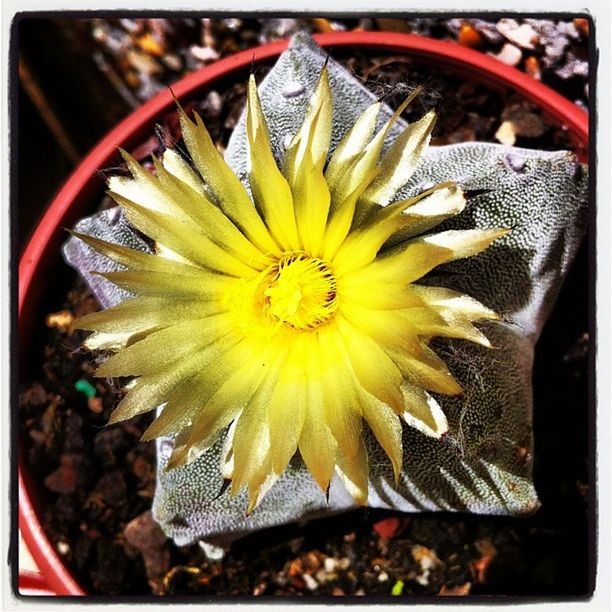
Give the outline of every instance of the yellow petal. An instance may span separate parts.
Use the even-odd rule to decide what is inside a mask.
[[[449,309],[468,318],[472,321],[482,319],[499,320],[500,316],[494,311],[488,308],[473,298],[461,293],[447,288],[416,285],[412,285],[411,289],[421,300],[429,306],[436,309]]]
[[[367,505],[368,495],[368,461],[366,449],[362,441],[360,441],[357,451],[354,455],[350,456],[342,454],[338,454],[338,464],[336,470],[342,481],[345,487],[356,503],[361,506]]]
[[[462,388],[450,372],[446,364],[427,346],[422,345],[417,348],[412,346],[410,350],[398,350],[392,347],[386,349],[409,383],[427,390],[447,395],[456,395],[462,393]]]
[[[464,210],[466,202],[462,191],[457,185],[448,183],[440,186],[427,197],[419,201],[406,210],[399,220],[398,228],[399,232],[391,238],[393,243],[405,240],[424,233],[445,220],[460,213]],[[387,208],[395,205],[390,205],[384,208]]]
[[[405,400],[405,405],[406,409],[402,416],[405,422],[425,434],[431,437],[439,438],[448,431],[448,423],[446,418],[437,401],[423,389],[405,382],[402,388]]]
[[[321,358],[318,340],[314,336],[306,354],[306,367],[308,374],[307,384],[305,390],[307,410],[305,412],[304,422],[299,441],[299,450],[305,464],[322,490],[327,492],[336,462],[337,443],[326,423],[326,408],[321,383]]]
[[[420,337],[432,337],[437,336],[470,340],[491,349],[491,344],[484,334],[475,327],[468,318],[450,309],[425,307],[427,308],[415,308],[402,310],[401,313]]]
[[[167,272],[135,271],[124,271],[101,273],[96,274],[129,291],[141,295],[174,297],[178,298],[187,297],[198,297],[204,300],[218,299],[235,286],[237,279],[223,275],[213,273],[203,270],[194,270],[195,273],[189,276],[178,276]]]
[[[330,205],[330,193],[322,172],[322,163],[314,164],[309,151],[306,151],[305,160],[298,170],[293,189],[295,213],[300,241],[305,251],[316,257],[320,257],[323,253],[323,243]]]
[[[261,269],[267,261],[262,252],[256,248],[222,211],[201,193],[195,191],[185,183],[181,182],[154,158],[156,178],[164,192],[173,198],[196,224],[201,231],[213,242],[249,264]]]
[[[249,483],[248,492],[249,499],[246,513],[248,517],[259,504],[278,479],[279,475],[274,472],[271,467],[270,458],[268,457],[263,465]]]
[[[362,267],[373,261],[384,243],[396,232],[410,222],[410,217],[402,214],[407,207],[409,211],[420,202],[434,200],[434,207],[437,200],[446,200],[451,198],[453,184],[444,183],[437,186],[416,196],[387,206],[374,212],[367,217],[358,228],[351,232],[334,257],[334,265],[338,270],[353,269]]]
[[[222,429],[228,426],[242,411],[252,399],[257,389],[267,375],[274,362],[271,348],[263,346],[263,342],[254,342],[246,340],[235,346],[217,360],[212,367],[209,367],[207,384],[202,390],[204,399],[203,406],[194,419],[188,438],[182,447],[176,447],[168,463],[167,469],[172,469],[194,461],[214,444]]]
[[[323,67],[318,84],[309,104],[303,124],[295,135],[286,152],[283,162],[283,172],[291,188],[299,237],[302,248],[314,256],[320,256],[322,252],[322,245],[330,204],[330,193],[323,174],[323,170],[331,138],[332,102],[328,79],[327,68]]]
[[[363,267],[358,267],[356,262],[346,257],[339,265],[334,259],[333,263],[336,276],[346,286],[367,286],[372,283],[388,282],[390,283],[403,282],[407,284],[417,280],[439,265],[457,258],[457,252],[451,249],[452,245],[446,246],[434,243],[432,237],[438,234],[414,239],[396,247],[392,251],[386,252],[371,263]],[[482,250],[479,245],[473,245],[477,251]]]
[[[232,477],[232,494],[237,494],[242,487],[250,483],[262,468],[268,457],[270,446],[270,441],[267,411],[278,374],[278,367],[276,372],[271,372],[266,380],[264,381],[238,419],[233,440],[234,467]]]
[[[354,190],[361,177],[371,172],[375,169],[380,170],[381,168],[378,163],[380,155],[389,132],[392,127],[397,121],[402,113],[421,91],[420,87],[415,89],[407,98],[396,110],[392,116],[382,127],[370,142],[364,149],[362,154],[356,158],[344,174],[337,190],[339,199],[343,199],[346,195]],[[359,223],[363,218],[372,208],[378,207],[362,197],[358,201],[355,212],[355,219]]]
[[[342,348],[342,339],[331,324],[317,334],[320,346],[321,370],[321,388],[325,409],[325,421],[337,442],[338,448],[338,458],[343,457],[352,458],[356,456],[359,450],[362,426],[361,419],[361,407],[356,393],[355,380],[350,371],[350,365],[347,361]]]
[[[215,243],[248,262],[262,262],[262,252],[255,248],[219,208],[210,202],[203,192],[203,184],[198,180],[199,188],[194,189],[189,185],[193,183],[193,178],[188,176],[189,183],[182,182],[154,157],[155,176],[147,171],[133,158],[127,152],[121,151],[134,178],[112,177],[109,181],[111,195],[115,194],[146,209],[172,217],[185,224],[190,224],[195,221],[199,230]],[[188,171],[183,168],[183,175]]]
[[[420,307],[424,307],[428,305],[416,294],[412,290],[413,285],[406,285],[403,283],[383,283],[385,282],[372,283],[367,286],[367,291],[361,286],[353,284],[344,284],[341,280],[337,282],[338,294],[342,296],[342,300],[350,309],[350,305],[353,301],[361,307],[365,307],[374,310],[393,310],[405,308]]]
[[[422,239],[424,243],[453,251],[453,257],[449,261],[469,257],[479,253],[489,247],[493,242],[507,234],[511,230],[505,229],[474,229],[470,230],[451,230],[426,236]]]
[[[174,261],[156,255],[135,250],[124,246],[114,244],[79,232],[71,231],[70,233],[75,237],[85,242],[88,246],[110,259],[133,270],[155,271],[180,276],[190,275],[197,272],[201,269],[192,263]]]
[[[209,239],[192,221],[179,220],[164,214],[147,209],[116,194],[110,193],[125,212],[127,218],[134,226],[149,237],[176,252],[186,259],[202,266],[216,270],[232,276],[251,276],[257,272],[259,262],[254,262],[253,266],[232,255]]]
[[[363,414],[365,419],[375,436],[378,442],[390,459],[393,467],[395,479],[397,481],[401,472],[403,456],[402,449],[402,428],[401,423],[395,411],[386,404],[377,400],[373,397],[362,394],[362,402]]]
[[[376,102],[367,108],[357,119],[354,124],[345,135],[335,149],[331,157],[325,172],[325,177],[333,195],[335,189],[352,162],[361,154],[369,142],[374,131],[381,106],[381,102]]]
[[[83,343],[86,348],[91,351],[103,350],[116,351],[123,349],[129,344],[131,339],[134,334],[130,331],[126,332],[118,333],[93,333],[89,335]]]
[[[489,339],[470,323],[481,319],[496,320],[500,319],[499,315],[476,300],[468,296],[446,288],[412,285],[412,289],[420,298],[444,320],[446,328],[442,330],[438,329],[435,333],[443,336],[467,339],[492,349]]]
[[[161,413],[142,434],[141,441],[148,441],[159,437],[175,435],[190,425],[203,406],[204,400],[202,390],[207,385],[206,373],[198,372],[193,376],[184,380],[169,396]]]
[[[302,125],[293,138],[285,154],[283,165],[283,171],[293,189],[297,175],[306,160],[307,153],[311,159],[311,163],[318,167],[324,164],[330,146],[332,113],[332,100],[327,67],[323,66],[316,89],[311,98]]]
[[[340,302],[338,314],[346,319],[356,328],[376,342],[383,346],[407,346],[408,338],[416,338],[416,334],[412,330],[409,323],[402,314],[394,310],[374,310],[363,306],[356,302],[344,300]]]
[[[250,75],[247,105],[247,131],[251,169],[249,175],[255,201],[262,212],[267,225],[279,244],[286,250],[298,250],[300,246],[294,212],[292,194],[288,183],[280,171],[272,154],[266,121],[262,111],[254,77]]]
[[[114,410],[109,420],[109,424],[113,424],[152,410],[165,403],[168,397],[179,386],[196,373],[199,368],[206,364],[209,356],[205,350],[191,355],[190,359],[179,360],[162,369],[136,379],[131,385],[127,393]]]
[[[279,254],[278,245],[274,242],[261,218],[257,212],[244,187],[238,178],[227,164],[215,146],[199,115],[195,116],[195,124],[191,121],[183,110],[179,109],[180,122],[185,143],[198,172],[202,177],[212,198],[228,216],[262,253],[267,253]]]
[[[99,366],[96,372],[96,377],[113,377],[136,376],[154,372],[161,367],[166,366],[180,358],[189,359],[193,352],[210,345],[227,334],[231,328],[231,321],[227,315],[215,315],[200,319],[192,319],[174,324],[151,334],[109,358],[106,362]]]
[[[121,154],[124,159],[133,178],[113,176],[108,181],[109,191],[153,211],[179,219],[188,220],[189,216],[177,200],[163,189],[156,177],[142,167],[129,153],[120,149]]]
[[[270,441],[270,455],[272,468],[276,474],[281,474],[296,451],[303,425],[306,411],[306,401],[305,390],[308,380],[311,375],[307,368],[308,362],[307,355],[309,351],[316,349],[316,339],[309,334],[297,334],[290,349],[289,353],[282,367],[269,404],[267,414],[268,418]]]
[[[403,399],[400,389],[402,374],[381,347],[369,336],[347,321],[341,316],[337,316],[336,323],[346,349],[353,370],[359,382],[364,389],[379,400],[391,406],[397,411],[403,407]]]
[[[162,156],[162,162],[165,169],[196,192],[204,196],[206,195],[205,187],[201,179],[189,164],[175,151],[171,149],[166,149]]]
[[[157,297],[137,297],[123,302],[118,305],[108,309],[83,316],[74,322],[73,328],[110,333],[124,333],[128,331],[135,333],[145,331],[154,327],[168,326],[182,320],[191,319],[199,319],[220,312],[220,306],[214,301],[190,300],[173,300]]]
[[[368,173],[366,173],[353,191],[347,195],[345,199],[332,206],[329,219],[326,227],[323,248],[323,259],[330,261],[334,258],[338,250],[347,236],[353,222],[356,203],[358,199],[372,179],[376,172],[376,169]]]
[[[407,183],[419,163],[427,148],[436,119],[434,111],[430,111],[419,120],[409,125],[395,141],[383,157],[380,163],[381,172],[374,180],[362,196],[362,200],[369,205],[375,204],[384,205],[391,201],[396,192]]]

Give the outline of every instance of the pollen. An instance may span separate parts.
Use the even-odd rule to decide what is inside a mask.
[[[318,258],[310,257],[307,253],[294,253],[286,254],[274,267],[269,277],[269,285],[264,292],[268,313],[277,320],[296,329],[304,330],[316,328],[331,318],[337,307],[336,282],[329,264]]]

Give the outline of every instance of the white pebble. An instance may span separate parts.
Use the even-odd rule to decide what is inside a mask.
[[[70,552],[70,548],[69,544],[63,541],[58,541],[57,546],[58,551],[61,555],[65,555],[69,553]]]
[[[515,20],[509,19],[503,19],[498,23],[497,30],[512,42],[523,48],[533,50],[539,39],[539,35],[530,25],[526,24],[519,25]]]
[[[522,58],[522,53],[520,49],[514,45],[510,43],[506,43],[497,55],[494,55],[494,57],[503,63],[507,65],[514,66],[518,65]]]
[[[311,575],[307,574],[303,574],[302,577],[304,581],[307,588],[312,591],[316,590],[319,586],[318,583]]]
[[[195,45],[190,46],[190,52],[194,58],[202,62],[210,62],[214,61],[220,57],[217,51],[210,47],[203,47]]]
[[[198,543],[200,547],[204,552],[207,558],[212,561],[217,561],[222,559],[225,555],[225,549],[221,547],[218,547],[203,541],[199,541]]]
[[[326,572],[330,573],[334,571],[336,569],[337,563],[336,559],[334,558],[329,557],[324,560],[324,568]]]

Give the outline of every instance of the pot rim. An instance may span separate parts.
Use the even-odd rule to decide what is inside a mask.
[[[43,257],[45,253],[61,243],[65,237],[60,228],[70,226],[98,183],[97,171],[109,165],[119,146],[128,146],[152,126],[154,121],[173,107],[174,99],[171,91],[163,91],[132,112],[105,136],[84,158],[54,197],[27,244],[19,263],[18,311],[20,340],[29,336],[27,326],[32,319],[37,298],[35,287],[40,285],[45,269],[51,262]],[[585,157],[588,146],[589,114],[535,79],[489,56],[452,42],[441,41],[416,35],[390,32],[359,32],[320,33],[313,37],[321,47],[370,49],[406,54],[457,70],[464,75],[478,81],[514,89],[525,99],[537,105],[562,129],[567,129],[576,145],[578,154]],[[86,595],[84,591],[64,564],[43,530],[30,496],[27,474],[20,457],[18,465],[18,489],[19,529],[50,590],[59,595]],[[289,41],[285,39],[243,51],[218,61],[184,77],[171,86],[176,99],[188,97],[234,71],[248,68],[251,64],[276,57],[287,48]]]

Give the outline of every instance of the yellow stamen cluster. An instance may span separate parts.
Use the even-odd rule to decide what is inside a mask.
[[[270,277],[267,279],[268,285],[264,292],[267,299],[268,312],[279,321],[297,329],[304,330],[316,328],[329,319],[335,311],[337,305],[336,282],[329,264],[318,258],[313,258],[304,253],[289,253],[282,258],[277,265],[273,266]]]

